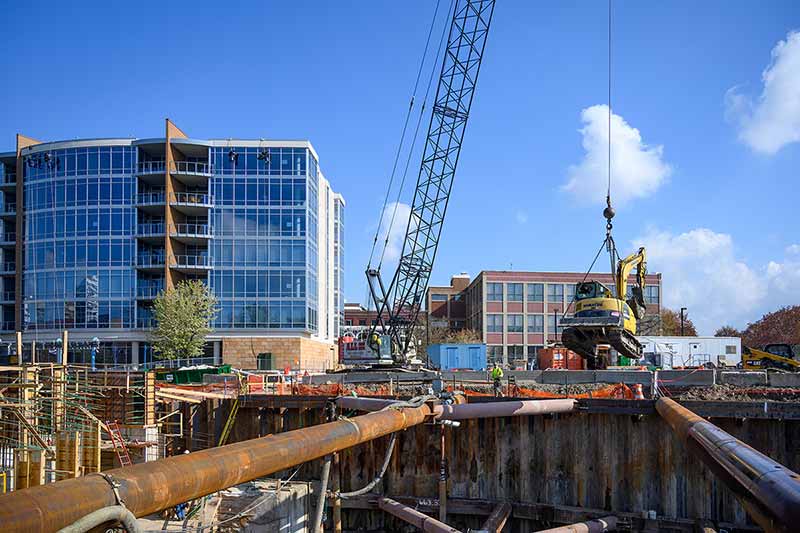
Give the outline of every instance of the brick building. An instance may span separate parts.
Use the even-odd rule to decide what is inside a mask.
[[[548,344],[560,342],[560,334],[563,328],[558,324],[566,308],[567,316],[571,316],[569,307],[574,295],[575,284],[584,279],[585,273],[548,272],[483,271],[471,282],[464,274],[451,278],[451,287],[430,287],[427,296],[428,309],[432,316],[431,323],[449,324],[456,329],[465,327],[479,332],[487,346],[488,359],[506,362],[520,359],[535,360],[538,350]],[[661,273],[647,274],[645,294],[648,316],[659,315],[661,308]],[[602,282],[613,290],[613,280],[611,274],[592,274],[589,278]],[[630,283],[635,281],[632,275]]]

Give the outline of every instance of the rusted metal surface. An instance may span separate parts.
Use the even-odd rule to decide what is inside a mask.
[[[380,498],[378,501],[379,508],[424,531],[430,533],[461,533],[456,529],[451,527],[446,524],[391,499],[387,498]]]
[[[484,418],[533,415],[548,414],[570,412],[575,410],[577,403],[575,399],[557,399],[551,400],[503,401],[475,404],[451,405],[438,405],[433,407],[435,418],[443,420],[462,420]]]
[[[388,399],[368,398],[362,397],[344,396],[336,399],[337,406],[341,409],[348,409],[364,411],[377,411],[396,403],[398,403],[398,400]]]
[[[431,414],[428,405],[417,408],[393,409],[233,444],[105,472],[119,483],[119,492],[127,508],[137,516],[143,516],[187,501],[333,453],[421,423]],[[0,520],[4,530],[32,532],[55,531],[98,509],[117,503],[108,481],[99,475],[91,475],[10,493],[0,497]]]
[[[503,502],[495,507],[492,512],[483,524],[481,530],[487,533],[496,533],[501,532],[512,511],[511,503]]]
[[[789,531],[800,525],[800,475],[744,443],[669,398],[660,398],[656,404],[656,409],[690,450],[718,475],[725,485],[738,495],[753,519],[767,531]]]
[[[607,516],[602,518],[577,523],[565,526],[540,531],[537,533],[601,533],[609,531],[616,531],[617,519],[615,516]]]

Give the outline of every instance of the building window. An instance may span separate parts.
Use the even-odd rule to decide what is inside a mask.
[[[345,322],[346,326],[350,326],[354,325],[352,323],[352,319],[347,319]]]
[[[432,301],[442,302],[446,302],[448,298],[446,294],[436,293],[432,293],[431,298]]]
[[[566,284],[565,287],[566,300],[568,304],[569,303],[573,302],[575,298],[575,294],[576,286],[575,284]]]
[[[523,333],[523,314],[508,314],[508,322],[507,331],[510,333]]]
[[[543,302],[544,298],[544,285],[541,283],[532,283],[528,285],[528,302]]]
[[[462,293],[458,293],[453,295],[452,294],[451,301],[455,302],[459,302],[463,300],[463,295]]]
[[[726,345],[726,355],[735,355],[737,352],[736,345]]]
[[[487,301],[496,301],[503,302],[503,283],[487,283]]]
[[[359,326],[367,326],[366,319],[359,319]]]
[[[562,303],[564,295],[564,284],[548,284],[548,302],[553,303]]]
[[[510,283],[507,285],[508,297],[508,301],[515,302],[523,302],[523,283]]]
[[[503,345],[491,345],[487,347],[487,362],[490,363],[496,361],[502,362],[503,358]]]
[[[519,358],[524,356],[524,346],[520,345],[513,345],[508,347],[508,355],[509,359],[513,358]]]
[[[528,315],[528,332],[533,333],[542,333],[544,326],[544,316],[540,314],[533,315]]]
[[[494,333],[503,333],[503,315],[499,314],[487,314],[487,332]]]
[[[538,351],[544,347],[540,345],[529,345],[527,349],[528,351],[528,355],[529,359],[531,359],[535,360],[538,356]]]
[[[257,356],[257,370],[274,370],[274,364],[273,357],[272,353],[259,353]]]
[[[648,304],[659,304],[659,300],[660,286],[645,286],[645,302]]]
[[[551,334],[555,332],[556,327],[556,323],[558,323],[558,332],[559,334],[563,332],[564,328],[561,324],[562,317],[560,313],[558,314],[547,314],[548,332]],[[571,315],[567,315],[568,318]]]

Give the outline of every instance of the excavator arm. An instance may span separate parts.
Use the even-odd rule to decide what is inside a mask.
[[[633,268],[636,267],[636,284],[632,291],[632,297],[627,302],[636,318],[640,319],[644,316],[646,307],[644,299],[644,295],[646,272],[646,252],[644,247],[640,247],[638,251],[631,254],[625,258],[619,261],[616,274],[616,284],[617,298],[624,300],[627,294],[628,279]]]

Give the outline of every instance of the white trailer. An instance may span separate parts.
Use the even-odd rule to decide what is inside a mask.
[[[719,368],[726,367],[735,367],[741,363],[741,339],[737,337],[720,337],[706,336],[686,337],[674,336],[639,336],[638,339],[643,345],[646,360],[663,368],[688,367],[699,367],[709,364]]]

